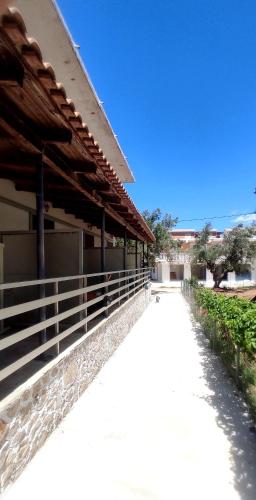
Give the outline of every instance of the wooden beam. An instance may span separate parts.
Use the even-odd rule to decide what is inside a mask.
[[[67,199],[65,200],[59,198],[59,192],[56,196],[56,193],[52,193],[52,198],[54,199],[53,204],[54,207],[69,208],[80,208],[86,210],[95,211],[99,211],[100,209],[96,206],[86,202],[84,199],[79,200],[75,200],[71,201],[67,196]]]
[[[45,179],[45,192],[46,194],[48,190],[55,192],[56,191],[57,192],[61,191],[66,192],[66,190],[72,191],[75,189],[70,185],[67,184],[69,183],[53,183],[47,182],[47,179]],[[36,184],[34,180],[32,179],[18,179],[16,182],[16,189],[18,190],[22,190],[32,192],[30,191],[35,192],[36,190]]]
[[[75,172],[73,173],[81,174],[85,174],[89,173],[92,174],[96,174],[97,172],[97,165],[91,162],[83,161],[85,162],[79,161],[75,161],[77,162],[71,162],[70,164],[70,168]]]
[[[128,207],[120,204],[109,202],[110,206],[115,210],[121,213],[127,212],[129,211]]]
[[[72,140],[72,131],[67,127],[62,126],[64,127],[63,128],[59,127],[60,128],[54,127],[43,127],[34,125],[34,130],[44,143],[68,143],[70,144]]]
[[[64,191],[68,194],[78,192],[87,200],[100,207],[105,206],[106,214],[122,226],[126,226],[128,232],[141,239],[141,234],[118,214],[112,207],[108,205],[108,202],[121,203],[121,197],[111,193],[103,192],[99,196],[94,192],[83,186],[78,180],[74,178],[74,172],[69,168],[63,170],[60,166],[59,158],[56,154],[56,149],[52,150],[53,146],[47,146],[44,151],[44,163],[63,179],[67,181],[65,189],[61,186],[53,186],[56,192]],[[16,113],[16,109],[3,104],[4,98],[0,90],[0,109],[1,123],[7,132],[13,137],[17,136],[17,143],[23,144],[42,152],[43,146],[43,142],[38,136],[31,123],[23,122]],[[35,186],[27,181],[22,183],[20,181],[16,183],[18,190],[30,191],[35,192]],[[48,192],[51,188],[48,183],[45,188],[45,196],[48,196]]]
[[[132,214],[126,213],[128,214],[124,214],[124,218],[127,220],[132,222],[133,220],[134,222],[134,215]]]
[[[109,192],[111,187],[109,183],[107,182],[90,182],[90,185],[92,188],[93,189],[100,192]]]
[[[110,193],[102,192],[101,195],[103,199],[110,202],[110,203],[112,202],[116,202],[114,203],[120,204],[121,202],[121,198],[118,196],[114,194]]]
[[[0,166],[6,168],[11,168],[35,167],[40,166],[41,160],[41,155],[39,154],[34,154],[27,152],[27,153],[20,151],[14,151],[16,152],[10,151],[12,152],[5,152],[0,154]]]
[[[2,38],[4,36],[1,32],[0,51],[0,85],[12,85],[15,83],[21,86],[23,85],[24,73],[24,69],[22,64],[17,57],[15,53],[12,49],[6,47]]]

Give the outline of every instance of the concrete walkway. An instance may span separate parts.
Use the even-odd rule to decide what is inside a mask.
[[[256,499],[256,435],[250,431],[251,422],[243,403],[218,360],[208,349],[206,338],[192,327],[187,306],[179,292],[170,293],[171,289],[162,289],[160,303],[153,302],[125,340],[60,426],[48,440],[19,479],[4,495],[5,500],[83,499],[88,500],[172,500],[202,499],[207,500]]]

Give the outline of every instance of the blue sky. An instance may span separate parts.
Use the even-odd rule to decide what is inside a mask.
[[[57,0],[74,40],[80,45],[80,53],[99,97],[104,103],[104,108],[136,178],[135,185],[125,185],[139,210],[159,208],[181,219],[234,214],[234,218],[214,220],[214,226],[221,229],[235,223],[236,214],[252,212],[256,209],[256,197],[253,193],[256,182],[255,168],[256,158],[256,0],[148,0]],[[177,227],[189,227],[201,229],[203,222],[180,222]]]

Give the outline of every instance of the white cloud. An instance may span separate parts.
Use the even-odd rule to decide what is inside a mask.
[[[242,215],[237,217],[234,221],[234,222],[241,223],[250,223],[256,221],[256,214],[248,214],[246,215]]]

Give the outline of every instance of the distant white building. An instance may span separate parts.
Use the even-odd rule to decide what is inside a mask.
[[[179,286],[184,279],[189,279],[193,277],[206,284],[206,286],[213,286],[213,282],[212,273],[207,269],[205,265],[197,264],[192,263],[192,257],[190,251],[195,242],[198,233],[199,232],[193,229],[176,229],[171,232],[173,239],[181,241],[180,249],[173,252],[172,257],[169,263],[164,256],[157,261],[153,277],[155,279],[162,282],[172,282],[173,286]],[[221,286],[235,287],[242,286],[248,286],[256,283],[256,260],[247,263],[242,266],[241,272],[232,272],[228,273],[223,281],[222,280]],[[223,232],[214,229],[211,232],[210,241],[220,241],[223,237]]]

